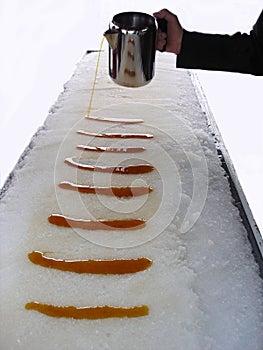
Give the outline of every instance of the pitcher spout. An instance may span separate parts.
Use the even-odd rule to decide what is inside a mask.
[[[114,29],[109,29],[103,34],[104,36],[107,40],[112,50],[116,50],[118,45],[118,34],[119,34],[118,30]]]

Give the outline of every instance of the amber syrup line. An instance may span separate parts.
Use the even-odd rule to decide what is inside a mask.
[[[88,107],[87,112],[87,117],[91,116],[90,115],[92,104],[93,99],[95,90],[95,86],[96,84],[97,78],[99,67],[100,59],[103,45],[105,37],[103,36],[102,40],[101,41],[98,55],[96,67],[95,72],[92,88],[90,98]]]

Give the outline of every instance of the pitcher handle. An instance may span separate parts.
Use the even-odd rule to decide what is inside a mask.
[[[160,30],[165,33],[167,34],[167,22],[163,17],[162,19],[158,18],[157,18],[158,30]],[[163,52],[166,51],[167,40],[166,38],[166,42],[165,45],[164,45],[162,50],[159,51]]]

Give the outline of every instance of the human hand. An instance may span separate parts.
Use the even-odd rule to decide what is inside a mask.
[[[163,9],[158,12],[156,12],[153,14],[156,18],[165,19],[167,22],[167,34],[162,32],[158,29],[157,36],[156,45],[156,49],[162,51],[166,43],[166,51],[178,54],[180,53],[183,35],[183,29],[176,15],[172,13],[168,10],[167,9]]]

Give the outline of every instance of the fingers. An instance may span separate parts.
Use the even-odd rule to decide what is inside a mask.
[[[156,50],[162,51],[164,47],[166,44],[167,34],[163,32],[158,30],[157,32],[156,43]]]
[[[183,29],[176,15],[166,9],[163,9],[153,14],[156,18],[165,19],[167,22],[167,36],[166,51],[168,52],[172,52],[179,55],[181,48],[183,33]],[[157,46],[157,50],[161,50],[164,46],[163,41],[164,37],[159,37],[161,38],[158,38]]]
[[[153,16],[157,18],[166,19],[168,21],[174,16],[176,16],[173,13],[166,9],[163,9],[157,12],[153,13]]]

